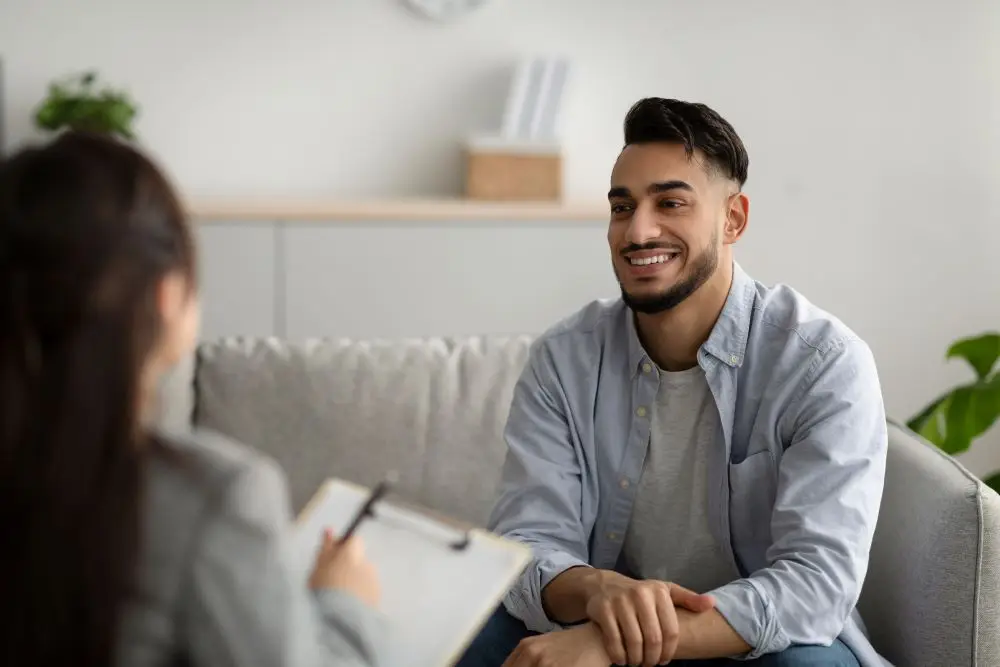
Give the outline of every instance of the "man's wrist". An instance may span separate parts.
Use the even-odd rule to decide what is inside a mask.
[[[593,597],[599,594],[604,582],[609,574],[615,574],[605,570],[594,568],[581,569],[578,575],[579,579],[578,592],[581,604],[585,607]]]
[[[678,620],[678,643],[675,659],[692,660],[722,658],[732,658],[746,654],[753,649],[733,629],[719,612],[714,609],[704,612],[694,612],[678,608],[676,612]]]
[[[622,576],[612,572],[587,566],[576,566],[565,571],[554,578],[542,591],[542,601],[547,615],[555,622],[568,625],[582,622],[587,619],[586,609],[591,598],[600,592],[607,576]]]

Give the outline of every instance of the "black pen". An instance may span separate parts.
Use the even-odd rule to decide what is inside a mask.
[[[396,481],[397,477],[394,473],[391,473],[374,487],[366,500],[352,520],[338,541],[342,543],[349,539],[357,529],[364,519],[372,514],[372,509],[375,503],[379,500],[389,491],[392,484]]]

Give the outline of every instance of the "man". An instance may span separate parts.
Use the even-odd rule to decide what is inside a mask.
[[[461,665],[562,666],[742,664],[853,667],[885,664],[868,643],[855,608],[864,580],[883,488],[887,435],[879,381],[871,351],[849,328],[786,286],[768,288],[752,280],[733,260],[732,248],[748,227],[749,200],[742,191],[749,163],[743,143],[729,123],[705,105],[656,98],[639,101],[625,117],[625,143],[611,174],[609,244],[622,299],[594,302],[538,339],[515,391],[505,435],[509,450],[491,528],[533,547],[535,558],[462,660]]]

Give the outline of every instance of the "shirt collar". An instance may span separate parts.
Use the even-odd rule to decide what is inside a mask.
[[[756,291],[756,284],[748,274],[734,260],[732,284],[722,311],[707,340],[702,346],[703,351],[732,367],[738,367],[742,365],[745,356]],[[626,308],[629,349],[629,363],[633,375],[638,372],[642,363],[649,363],[647,354],[640,341],[635,323],[635,314],[631,309]]]

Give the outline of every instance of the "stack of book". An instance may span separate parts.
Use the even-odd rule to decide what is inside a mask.
[[[562,194],[562,151],[560,137],[560,117],[570,69],[568,61],[560,58],[532,58],[519,63],[512,78],[501,125],[497,132],[470,138],[467,143],[466,196],[475,199],[502,200],[559,200]]]

